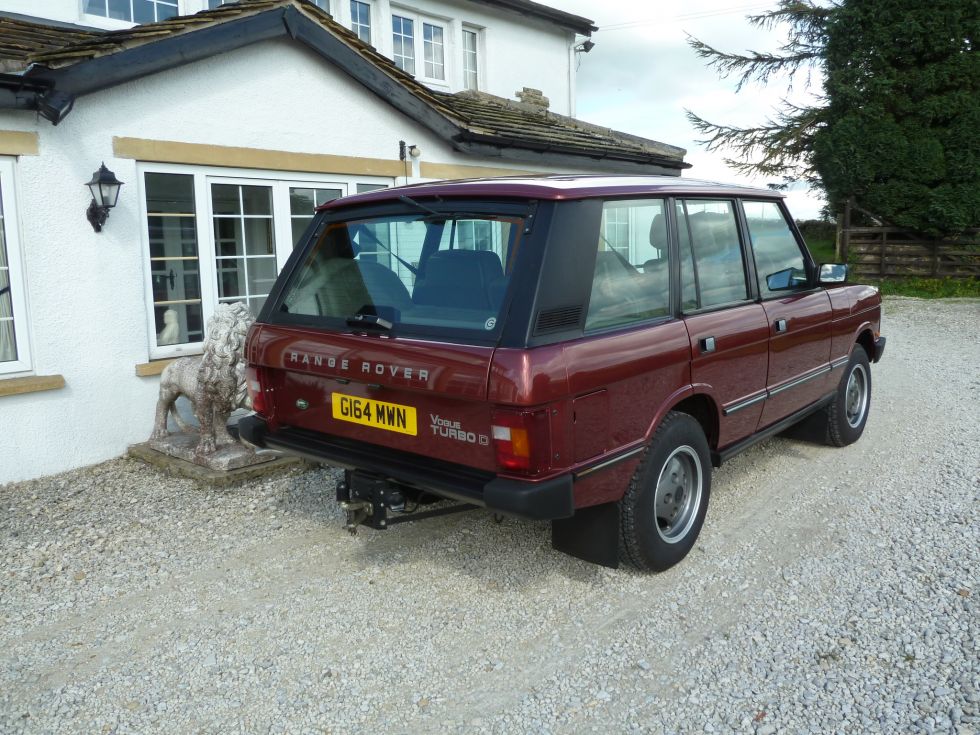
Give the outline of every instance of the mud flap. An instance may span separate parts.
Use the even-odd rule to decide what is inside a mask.
[[[619,568],[619,531],[620,527],[619,508],[617,503],[607,503],[576,510],[573,516],[552,521],[552,547],[556,550],[589,562],[612,568]]]

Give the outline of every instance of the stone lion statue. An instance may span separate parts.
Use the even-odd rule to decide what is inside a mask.
[[[242,302],[219,304],[213,316],[208,321],[202,356],[179,358],[166,367],[162,373],[152,439],[163,439],[168,435],[167,418],[172,413],[180,431],[194,430],[182,420],[174,405],[177,399],[182,394],[192,401],[200,427],[200,437],[195,450],[195,456],[200,457],[214,453],[218,447],[235,441],[227,431],[227,421],[232,411],[240,407],[250,408],[246,386],[244,349],[246,336],[254,318]]]

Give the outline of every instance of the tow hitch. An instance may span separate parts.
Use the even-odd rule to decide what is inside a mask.
[[[386,530],[390,525],[479,509],[476,505],[459,503],[451,506],[423,512],[417,510],[420,506],[444,501],[444,499],[398,483],[383,477],[355,471],[347,470],[343,481],[337,484],[337,499],[346,514],[345,528],[352,536],[357,533],[358,526],[365,525],[378,530]]]

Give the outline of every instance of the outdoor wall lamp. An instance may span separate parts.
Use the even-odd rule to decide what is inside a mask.
[[[421,154],[420,148],[414,144],[409,145],[403,140],[399,140],[399,157],[401,161],[405,161],[407,157],[418,158]]]
[[[107,168],[103,162],[99,169],[93,175],[92,179],[87,183],[92,195],[92,200],[87,210],[86,215],[95,232],[100,232],[108,217],[110,209],[116,205],[122,183],[116,179],[115,174]]]

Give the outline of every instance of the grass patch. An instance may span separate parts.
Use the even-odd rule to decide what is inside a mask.
[[[807,246],[816,263],[821,264],[839,262],[835,253],[835,239],[830,239],[815,238],[806,242]]]
[[[876,284],[883,295],[907,296],[932,299],[937,298],[946,298],[965,297],[980,298],[980,279],[974,278],[901,278],[880,281]]]

